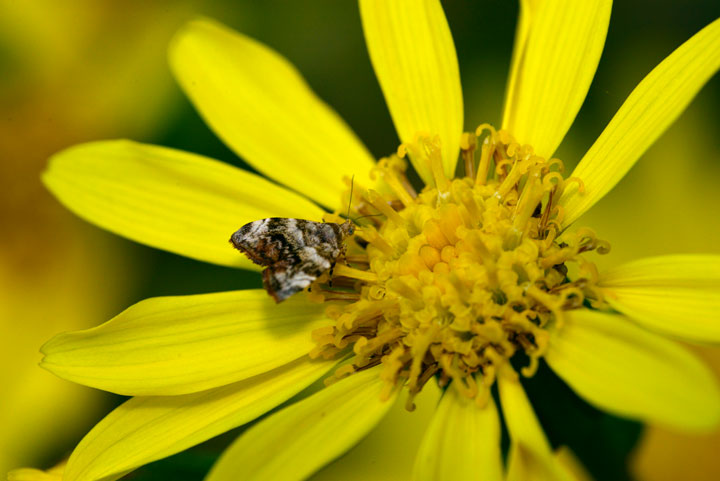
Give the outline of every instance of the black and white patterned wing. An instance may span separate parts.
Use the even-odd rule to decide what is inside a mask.
[[[288,219],[278,218],[267,218],[245,224],[231,236],[230,241],[234,247],[243,252],[250,260],[259,265],[269,266],[286,258],[287,254],[291,247],[283,228],[284,224]]]
[[[305,289],[322,274],[331,268],[332,264],[329,260],[317,255],[314,248],[309,247],[305,247],[301,256],[304,260],[298,263],[280,261],[266,268],[263,272],[263,284],[268,293],[274,298],[276,302],[280,302],[286,299],[292,295]]]

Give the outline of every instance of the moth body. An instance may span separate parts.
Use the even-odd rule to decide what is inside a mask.
[[[343,256],[345,249],[344,240],[355,231],[349,220],[341,224],[315,222],[306,220],[289,218],[268,218],[251,222],[243,226],[233,234],[230,240],[234,247],[246,254],[249,259],[259,265],[266,267],[263,272],[263,284],[268,293],[279,303],[307,287],[321,275],[332,268],[339,257]]]

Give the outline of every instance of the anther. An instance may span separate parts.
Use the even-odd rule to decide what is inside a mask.
[[[475,181],[477,185],[483,185],[486,183],[491,159],[494,154],[495,149],[495,145],[492,139],[492,135],[485,138],[482,143],[480,159],[479,162]]]
[[[404,221],[401,216],[397,213],[379,193],[373,190],[368,190],[365,196],[366,201],[388,218],[388,219],[396,224],[400,225],[404,223]]]
[[[379,172],[383,179],[391,188],[403,205],[408,206],[412,204],[417,194],[411,186],[402,169],[402,165],[405,162],[396,155],[389,158],[384,158],[379,161],[375,168]]]
[[[466,132],[462,134],[460,143],[461,153],[464,163],[465,176],[471,178],[475,178],[474,159],[474,155],[477,143],[477,135]]]
[[[368,282],[377,282],[378,278],[376,273],[365,270],[361,270],[340,264],[337,264],[334,269],[334,274],[339,277],[346,277],[360,280]]]

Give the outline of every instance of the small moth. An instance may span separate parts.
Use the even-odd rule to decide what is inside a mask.
[[[234,247],[246,254],[249,259],[258,265],[266,266],[262,274],[264,287],[276,302],[280,302],[309,286],[314,280],[333,267],[339,257],[345,253],[344,240],[354,233],[354,227],[349,220],[341,224],[333,223],[323,223],[291,218],[267,218],[247,223],[232,235],[230,241]]]

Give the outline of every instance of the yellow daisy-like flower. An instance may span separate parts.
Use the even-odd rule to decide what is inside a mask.
[[[720,341],[720,256],[671,256],[643,259],[599,274],[589,257],[610,248],[589,229],[572,225],[621,179],[648,147],[668,127],[720,65],[720,20],[713,22],[672,53],[639,84],[568,178],[562,177],[562,162],[552,157],[584,100],[600,57],[610,17],[611,1],[523,0],[501,130],[485,125],[463,134],[463,106],[457,60],[448,25],[438,0],[360,0],[362,22],[371,59],[402,143],[398,153],[376,162],[341,119],[312,93],[297,71],[273,50],[212,21],[191,22],[176,36],[170,51],[171,65],[180,83],[211,128],[254,168],[290,189],[199,155],[125,141],[99,142],[74,147],[53,157],[43,180],[68,208],[92,223],[139,242],[204,261],[242,268],[257,268],[227,245],[228,236],[244,223],[271,216],[339,222],[320,206],[342,211],[349,200],[356,214],[367,216],[347,244],[347,262],[313,284],[311,291],[277,305],[261,290],[144,300],[96,329],[58,335],[44,346],[44,367],[65,379],[133,397],[108,415],[80,442],[67,463],[64,480],[111,480],[147,463],[180,451],[261,416],[328,374],[327,386],[262,419],[237,438],[211,470],[208,480],[302,480],[353,446],[378,423],[406,387],[409,410],[416,395],[442,396],[416,457],[413,479],[569,479],[573,476],[554,455],[520,383],[520,376],[532,376],[541,359],[589,403],[620,416],[691,430],[712,429],[720,420],[720,391],[711,373],[686,350],[661,335],[714,344]],[[500,456],[500,420],[491,389],[496,385],[511,444],[506,466]],[[418,193],[405,176],[407,158],[426,186]]]

